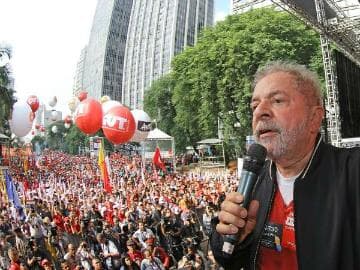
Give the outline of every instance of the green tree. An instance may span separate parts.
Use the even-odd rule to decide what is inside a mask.
[[[224,126],[224,138],[229,150],[238,149],[238,154],[244,151],[245,141],[245,136],[251,134],[251,114],[249,106],[252,91],[251,84],[255,71],[262,65],[271,60],[288,59],[308,66],[323,76],[320,59],[321,55],[319,43],[319,35],[308,27],[302,22],[285,12],[274,11],[273,7],[255,10],[239,15],[228,16],[225,21],[218,23],[215,27],[206,29],[198,40],[197,45],[176,56],[172,64],[172,77],[174,81],[174,87],[172,91],[172,103],[175,109],[174,123],[178,130],[182,130],[181,137],[175,133],[175,139],[193,145],[197,140],[217,136],[217,124],[219,118]]]
[[[2,67],[0,67],[0,133],[5,133],[9,136],[10,135],[8,119],[10,118],[12,107],[16,100],[14,96],[14,90],[10,88],[9,89],[10,79],[10,72],[9,67],[10,66],[6,65]],[[7,53],[11,58],[11,49],[9,48],[4,48],[0,46],[0,52],[3,53]]]

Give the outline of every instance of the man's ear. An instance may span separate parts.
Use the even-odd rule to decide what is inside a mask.
[[[324,115],[324,108],[321,106],[315,106],[313,107],[312,107],[310,116],[311,126],[311,130],[310,128],[311,133],[318,133],[320,129]]]

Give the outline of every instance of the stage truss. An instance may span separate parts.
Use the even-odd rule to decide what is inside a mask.
[[[334,42],[340,51],[341,51],[351,60],[360,67],[360,3],[356,0],[314,0],[316,15],[311,14],[311,10],[304,10],[304,2],[293,0],[272,0],[272,2],[299,18],[319,32],[324,65],[327,97],[325,101],[327,130],[328,139],[330,143],[336,146],[344,146],[348,147],[352,146],[348,141],[344,144],[341,136],[338,97],[338,92],[336,78],[335,65],[331,55],[330,40]]]

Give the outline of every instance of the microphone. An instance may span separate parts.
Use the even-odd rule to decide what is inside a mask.
[[[267,153],[266,147],[256,143],[250,144],[250,146],[244,158],[243,164],[243,168],[239,180],[239,185],[237,191],[238,192],[243,195],[243,201],[241,204],[244,208],[248,209],[250,203],[251,195],[254,186],[258,177],[258,175],[264,164]],[[223,248],[222,251],[228,255],[232,254],[235,246],[238,242],[240,237],[241,232],[239,229],[238,233],[231,235],[225,235],[224,238]]]

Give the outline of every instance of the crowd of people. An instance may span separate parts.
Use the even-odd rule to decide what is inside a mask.
[[[104,192],[97,159],[86,156],[71,156],[65,153],[45,150],[36,162],[27,162],[26,169],[22,158],[13,158],[9,170],[22,202],[22,208],[17,207],[7,200],[3,193],[0,199],[0,269],[7,269],[142,269],[220,269],[207,243],[212,230],[211,221],[217,212],[226,192],[234,190],[237,185],[237,178],[232,175],[218,176],[211,174],[204,175],[198,174],[161,173],[150,164],[142,167],[140,156],[126,156],[115,152],[109,155],[112,193]]]

